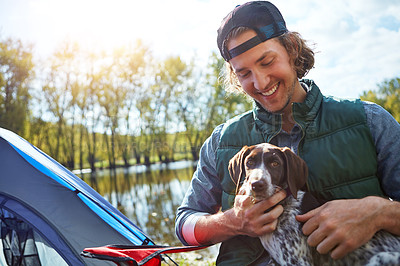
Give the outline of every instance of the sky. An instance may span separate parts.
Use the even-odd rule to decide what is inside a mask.
[[[205,65],[212,51],[217,52],[216,33],[222,19],[237,5],[246,2],[238,0],[105,0],[0,0],[0,38],[9,38],[18,39],[34,45],[34,52],[37,57],[44,58],[50,56],[61,43],[67,40],[78,41],[85,49],[111,49],[122,45],[134,43],[138,39],[143,40],[157,57],[180,56],[185,59],[194,58],[201,65]],[[285,19],[289,30],[299,32],[314,48],[316,52],[316,65],[306,77],[314,80],[324,94],[351,98],[358,97],[366,90],[376,90],[383,81],[400,76],[400,0],[274,0],[273,3],[279,8]]]

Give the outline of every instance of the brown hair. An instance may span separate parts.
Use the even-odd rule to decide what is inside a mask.
[[[289,55],[290,59],[297,74],[297,78],[301,79],[313,68],[314,64],[314,51],[308,46],[306,41],[302,38],[300,34],[296,32],[290,32],[290,31],[276,37],[282,46],[284,46]],[[225,80],[226,90],[230,92],[243,92],[241,85],[230,63],[226,62],[225,66],[226,66]],[[225,45],[228,41],[228,40],[235,37],[250,29],[245,27],[244,27],[240,27],[231,31],[231,33],[226,37]]]

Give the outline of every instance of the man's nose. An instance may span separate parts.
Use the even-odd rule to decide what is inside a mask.
[[[267,76],[267,73],[263,73],[262,71],[255,71],[253,76],[254,80],[253,81],[255,89],[261,91],[265,90],[268,84],[270,79],[268,74]]]

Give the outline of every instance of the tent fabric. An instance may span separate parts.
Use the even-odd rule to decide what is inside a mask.
[[[7,140],[9,144],[13,146],[16,151],[33,166],[42,172],[66,187],[74,191],[78,191],[109,213],[129,228],[134,227],[133,233],[140,232],[136,237],[140,239],[136,244],[140,244],[140,241],[146,241],[146,237],[143,237],[143,232],[134,224],[115,208],[99,194],[89,186],[82,180],[56,161],[28,142],[12,132],[0,128],[0,138]]]
[[[110,245],[106,246],[90,248],[83,249],[82,255],[89,258],[95,258],[95,259],[112,261],[119,265],[142,266],[140,265],[151,266],[157,266],[161,265],[162,258],[160,254],[167,254],[184,252],[193,251],[206,248],[209,246],[186,246],[180,247],[158,246],[153,245],[149,246],[140,246],[118,245]]]
[[[34,234],[32,229],[25,223],[11,217],[2,219],[1,226],[1,235],[2,243],[4,250],[4,255],[8,265],[40,265],[40,261],[38,253],[36,246],[34,242]]]
[[[53,159],[17,135],[0,127],[0,211],[8,212],[34,229],[34,234],[38,235],[46,241],[53,249],[59,253],[68,265],[115,265],[109,262],[95,262],[79,255],[85,247],[108,245],[114,243],[128,245],[141,245],[145,244],[154,245],[153,241],[140,229],[87,184]]]
[[[29,225],[37,231],[42,232],[43,237],[43,241],[37,241],[37,243],[52,243],[53,248],[64,260],[69,262],[74,265],[78,265],[83,264],[76,256],[69,247],[62,237],[59,233],[46,222],[42,222],[42,218],[14,199],[10,196],[0,195],[0,203],[1,221],[8,217],[14,217],[20,215],[24,217],[21,219],[15,219],[22,221],[29,221]]]

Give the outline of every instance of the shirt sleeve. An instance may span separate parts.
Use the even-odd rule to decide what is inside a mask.
[[[175,225],[176,234],[181,242],[186,245],[192,245],[197,243],[193,240],[194,235],[194,225],[200,215],[210,214],[214,214],[219,211],[221,204],[222,187],[216,171],[216,150],[219,142],[221,130],[223,125],[216,127],[212,134],[204,143],[200,151],[199,159],[196,170],[193,175],[192,180],[186,193],[181,205],[177,210]],[[185,228],[185,232],[183,234],[183,227],[186,221],[189,226]]]
[[[399,142],[400,134],[400,124],[394,119],[392,115],[379,105],[369,102],[364,102],[364,107],[366,114],[368,125],[375,143],[378,162],[378,176],[381,181],[382,188],[386,195],[395,200],[400,200],[400,140]]]

